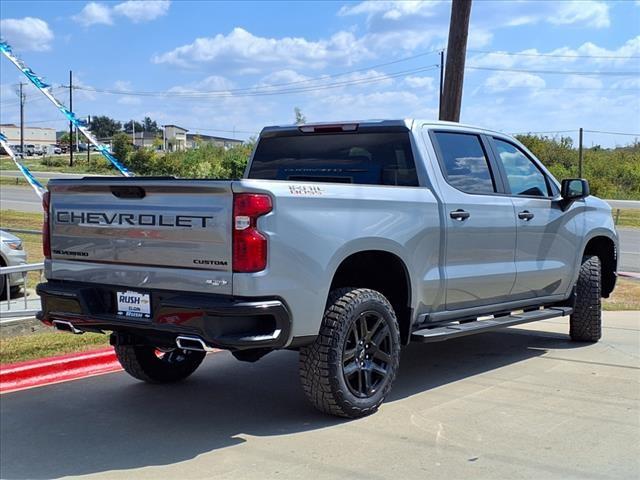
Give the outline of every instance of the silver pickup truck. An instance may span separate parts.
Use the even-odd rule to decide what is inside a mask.
[[[451,123],[410,120],[390,120],[264,128],[242,180],[218,180],[139,177],[51,180],[45,200],[44,245],[47,282],[37,286],[43,303],[39,318],[47,324],[75,333],[108,331],[123,369],[140,380],[157,383],[181,380],[195,371],[207,352],[215,348],[230,350],[238,360],[255,361],[274,349],[299,349],[301,382],[308,399],[323,412],[354,418],[375,412],[392,386],[399,364],[401,346],[411,342],[434,342],[548,318],[570,315],[570,339],[595,343],[601,336],[601,297],[609,297],[615,286],[618,241],[608,204],[590,195],[587,181],[578,178],[558,182],[522,144],[505,134]]]

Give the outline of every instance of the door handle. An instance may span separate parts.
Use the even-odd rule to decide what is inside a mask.
[[[518,218],[523,220],[528,221],[534,218],[534,214],[526,210],[525,210],[518,213]]]
[[[462,221],[463,221],[470,217],[470,213],[465,211],[461,209],[456,209],[458,210],[452,211],[450,213],[450,217],[455,220]]]

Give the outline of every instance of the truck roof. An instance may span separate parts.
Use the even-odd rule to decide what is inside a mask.
[[[409,118],[403,119],[374,119],[325,122],[312,122],[301,125],[293,124],[288,124],[267,126],[262,129],[261,134],[282,132],[286,131],[297,130],[301,127],[313,127],[351,125],[357,125],[360,127],[372,128],[377,127],[405,127],[410,130],[415,123],[424,124],[435,127],[449,127],[462,128],[466,130],[480,132],[505,134],[498,131],[476,126],[454,122],[435,120],[428,120]]]

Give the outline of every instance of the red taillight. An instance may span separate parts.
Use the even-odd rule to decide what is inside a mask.
[[[42,230],[43,252],[45,259],[51,259],[50,229],[50,222],[49,218],[50,206],[50,194],[47,190],[44,194],[42,198],[42,204],[44,213],[43,220]]]
[[[257,228],[257,218],[271,211],[272,207],[271,199],[268,195],[260,194],[234,194],[233,219],[233,271],[241,273],[256,272],[266,269],[267,260],[267,239]]]

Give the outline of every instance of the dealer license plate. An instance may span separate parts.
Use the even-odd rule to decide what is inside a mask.
[[[150,294],[146,294],[133,291],[119,291],[116,293],[117,297],[117,305],[118,315],[134,318],[148,319],[151,315],[151,307]]]

